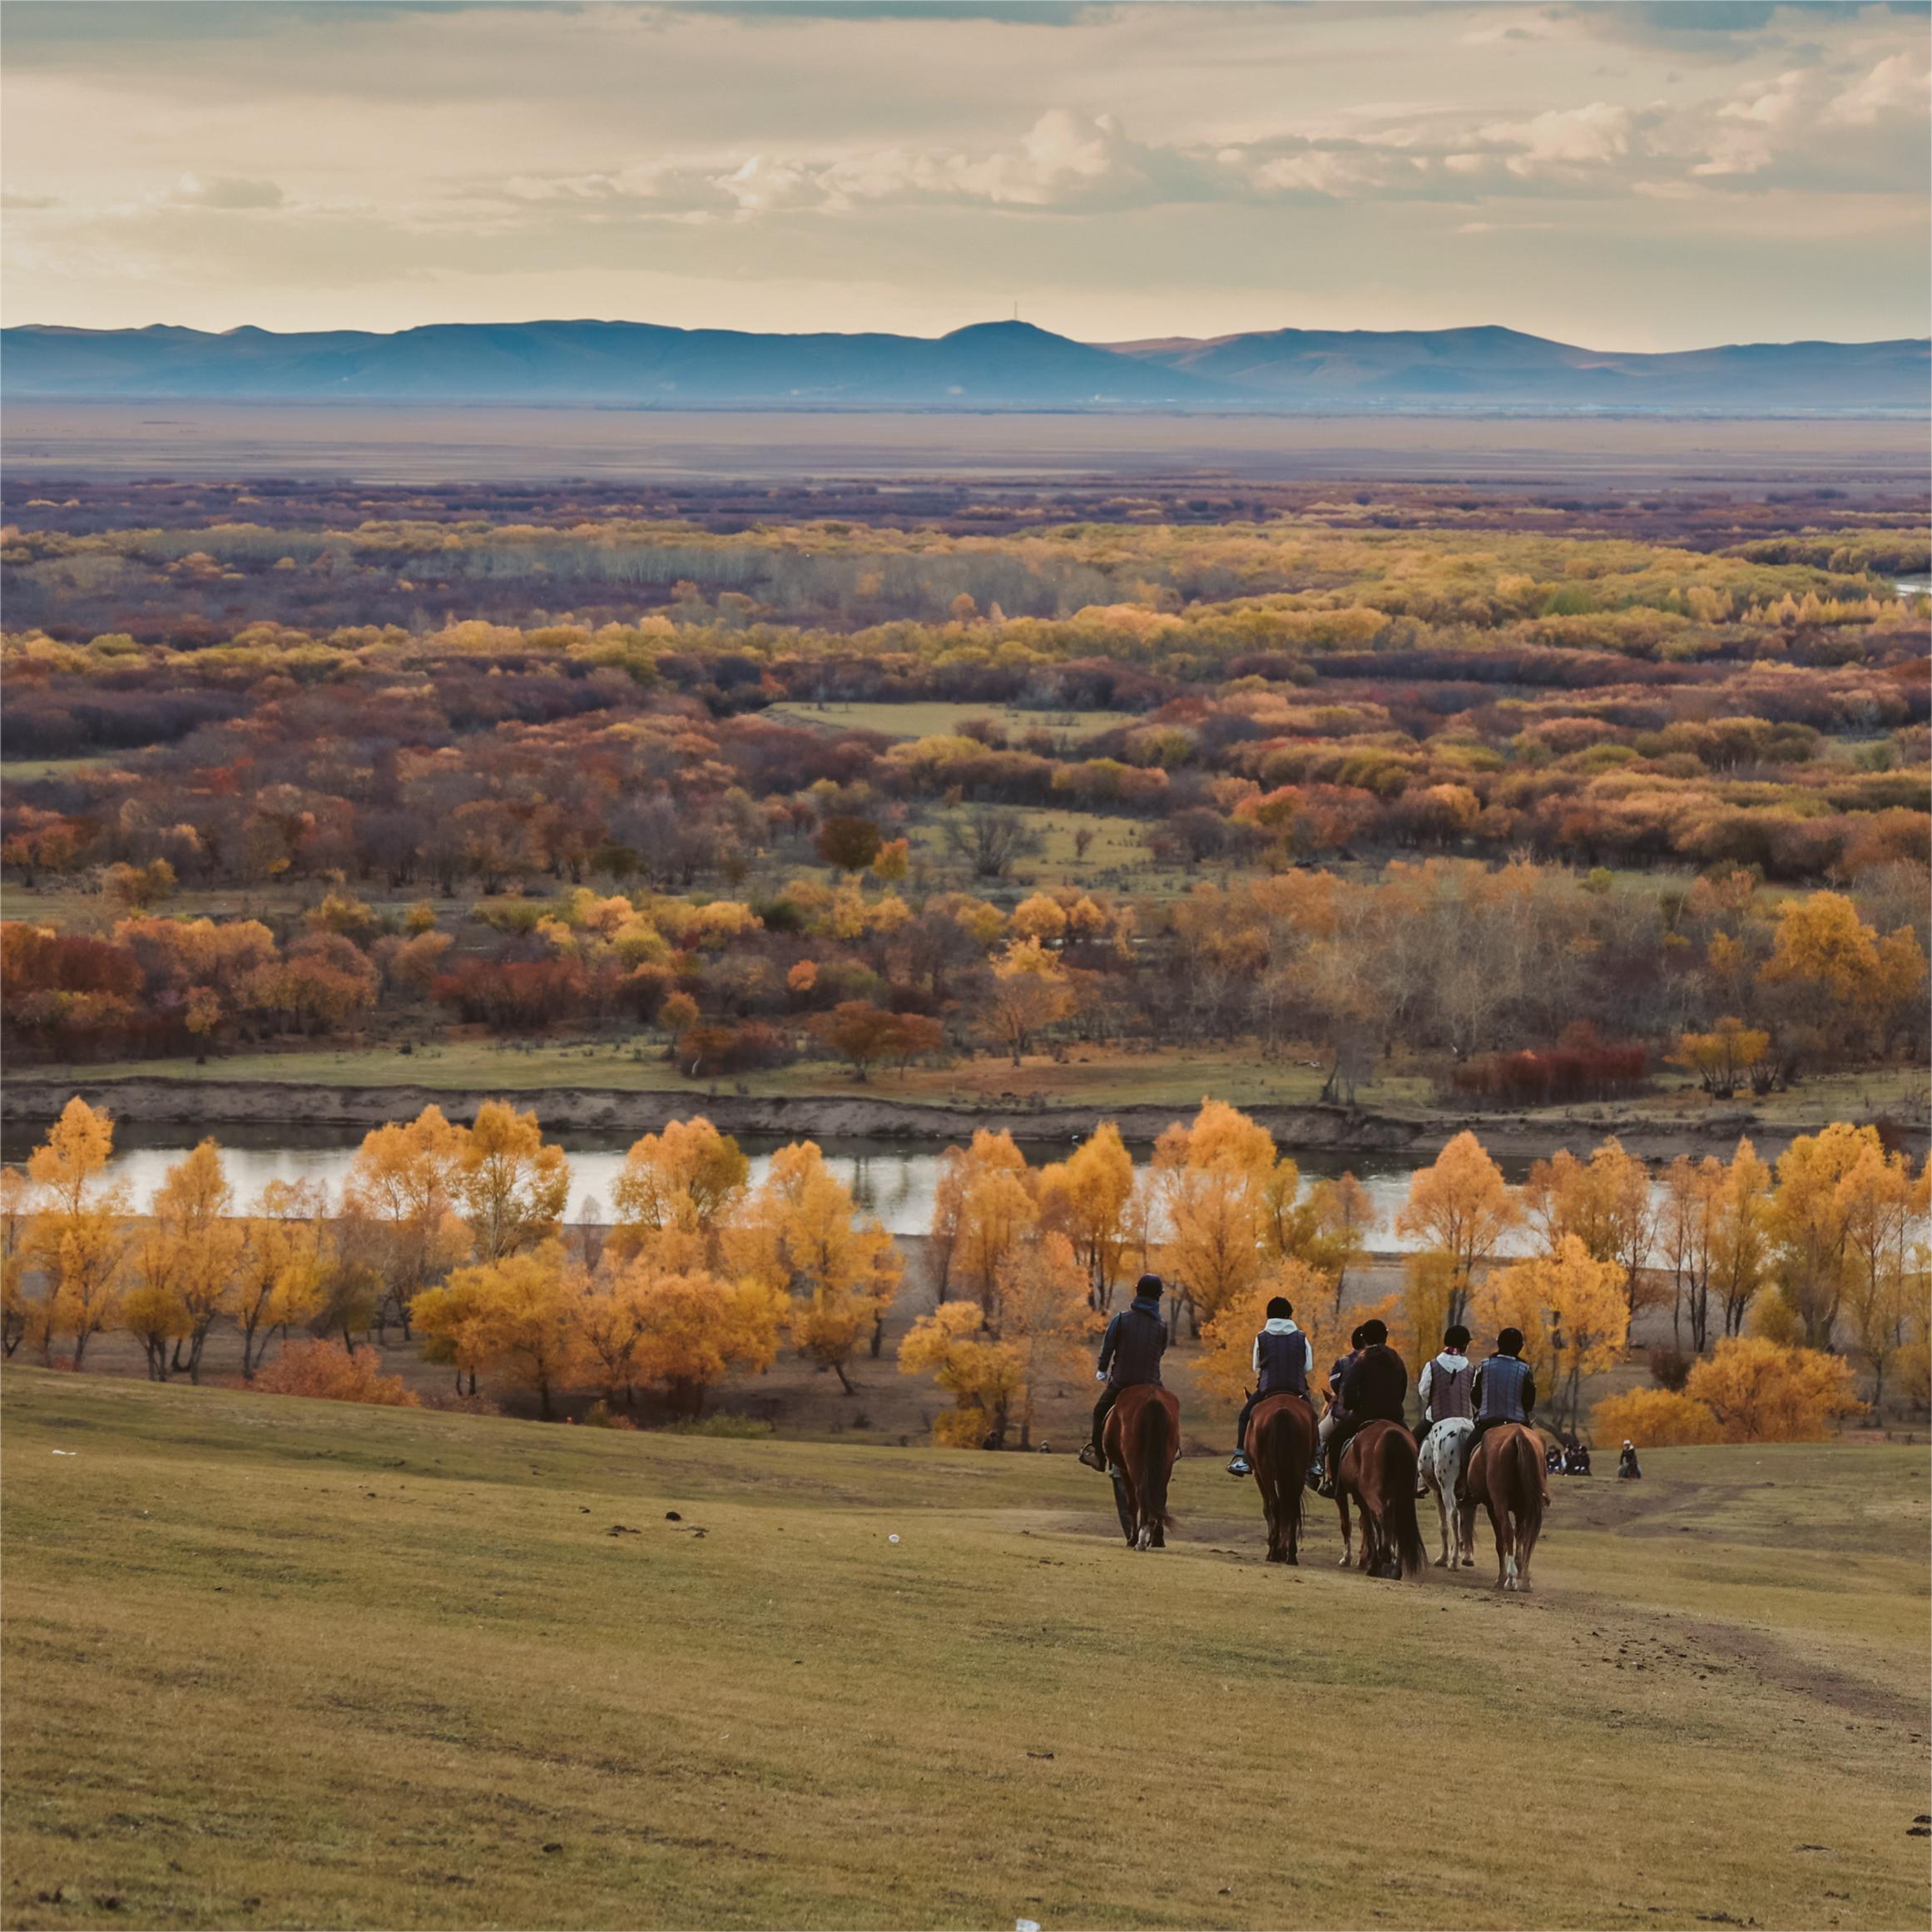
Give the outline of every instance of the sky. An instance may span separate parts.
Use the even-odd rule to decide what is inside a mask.
[[[1734,340],[1868,339],[1932,333],[1929,15],[1925,5],[1777,5],[1751,0],[1520,3],[989,4],[398,4],[390,0],[8,0],[0,27],[0,313],[7,324],[399,329],[429,322],[597,317],[764,330],[884,329],[926,334],[1008,315],[1095,342],[1287,327],[1393,329],[1499,324],[1608,349],[1675,349]]]

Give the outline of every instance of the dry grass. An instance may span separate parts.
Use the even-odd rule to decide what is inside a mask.
[[[1181,1537],[1159,1557],[1117,1548],[1098,1481],[1069,1459],[650,1437],[87,1380],[8,1370],[4,1920],[11,1925],[1922,1925],[1924,1845],[1905,1832],[1925,1804],[1926,1510],[1921,1456],[1880,1448],[1683,1451],[1656,1455],[1645,1485],[1561,1484],[1534,1598],[1503,1601],[1466,1576],[1395,1586],[1335,1573],[1333,1523],[1319,1511],[1309,1568],[1266,1569],[1252,1491],[1196,1459],[1177,1472]]]
[[[1045,731],[1060,744],[1071,745],[1115,728],[1143,722],[1140,715],[1117,711],[1021,709],[999,704],[976,704],[934,700],[908,702],[879,701],[781,702],[770,706],[765,715],[783,721],[845,731],[858,730],[877,732],[897,740],[953,735],[968,721],[990,719],[1011,741],[1035,731]]]

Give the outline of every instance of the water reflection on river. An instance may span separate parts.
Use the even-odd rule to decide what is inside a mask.
[[[894,1234],[924,1234],[929,1226],[944,1143],[828,1137],[821,1142],[830,1167],[853,1190],[856,1201]],[[352,1129],[225,1126],[214,1128],[239,1205],[250,1204],[270,1180],[315,1182],[336,1196],[362,1135]],[[1351,1169],[1367,1188],[1379,1218],[1372,1244],[1385,1250],[1402,1247],[1392,1228],[1394,1213],[1405,1197],[1414,1164],[1400,1155],[1363,1152],[1345,1156],[1323,1151],[1295,1155],[1306,1185]],[[111,1177],[129,1183],[137,1210],[146,1208],[166,1171],[192,1145],[196,1135],[186,1127],[127,1124],[118,1127]],[[572,1172],[571,1219],[605,1218],[630,1137],[565,1134],[557,1137],[569,1153]],[[754,1182],[765,1173],[779,1136],[740,1136],[751,1159]],[[39,1137],[32,1131],[9,1126],[0,1143],[7,1161],[23,1161]],[[1022,1142],[1035,1165],[1064,1157],[1073,1142]],[[1525,1163],[1500,1162],[1509,1178],[1520,1180]]]

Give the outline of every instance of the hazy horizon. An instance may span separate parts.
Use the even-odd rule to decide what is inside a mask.
[[[160,318],[146,322],[99,325],[29,319],[6,323],[7,329],[57,329],[106,333],[180,328],[211,335],[229,335],[248,330],[272,334],[340,333],[393,335],[422,328],[469,326],[506,328],[552,325],[631,326],[673,329],[686,333],[717,332],[775,336],[893,334],[914,339],[938,340],[965,329],[1013,322],[1012,316],[985,316],[926,329],[888,329],[863,326],[817,329],[774,328],[755,329],[700,321],[671,324],[648,316],[553,314],[474,320],[462,320],[406,324],[386,329],[345,321],[324,329],[271,328],[246,320],[215,329]],[[1932,339],[1923,333],[1911,336],[1844,338],[1756,336],[1724,342],[1685,344],[1669,350],[1640,353],[1692,353],[1702,349],[1767,345],[1786,346],[1806,341],[1825,341],[1848,347],[1896,340]],[[1221,337],[1190,337],[1179,331],[1161,331],[1137,336],[1119,335],[1068,338],[1098,347],[1121,348],[1160,341],[1211,340],[1288,331],[1305,325],[1282,324],[1225,333]],[[1489,329],[1523,334],[1538,334],[1505,322],[1446,324],[1431,330],[1395,324],[1373,329],[1310,329],[1312,333],[1395,334],[1447,333]],[[1603,344],[1585,341],[1566,345],[1611,353]]]
[[[761,332],[944,334],[965,317],[1023,319],[1085,343],[1216,337],[1271,328],[1423,329],[1495,325],[1613,353],[1797,340],[1873,342],[1932,332],[1927,7],[1717,0],[1684,3],[1106,5],[995,0],[822,0],[693,6],[424,3],[13,3],[6,13],[4,320],[45,326],[399,329],[429,324],[598,315]]]

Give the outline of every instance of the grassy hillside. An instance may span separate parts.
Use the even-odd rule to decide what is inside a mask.
[[[1660,1453],[1645,1484],[1560,1484],[1533,1598],[1504,1601],[1469,1576],[1396,1586],[1335,1573],[1333,1517],[1318,1510],[1309,1568],[1268,1570],[1252,1489],[1191,1459],[1177,1472],[1181,1535],[1164,1555],[1133,1556],[1114,1542],[1102,1484],[1069,1459],[644,1436],[6,1371],[5,1923],[172,1925],[1909,1925],[1925,1922],[1925,1777],[1927,1516],[1922,1453],[1870,1447]]]

